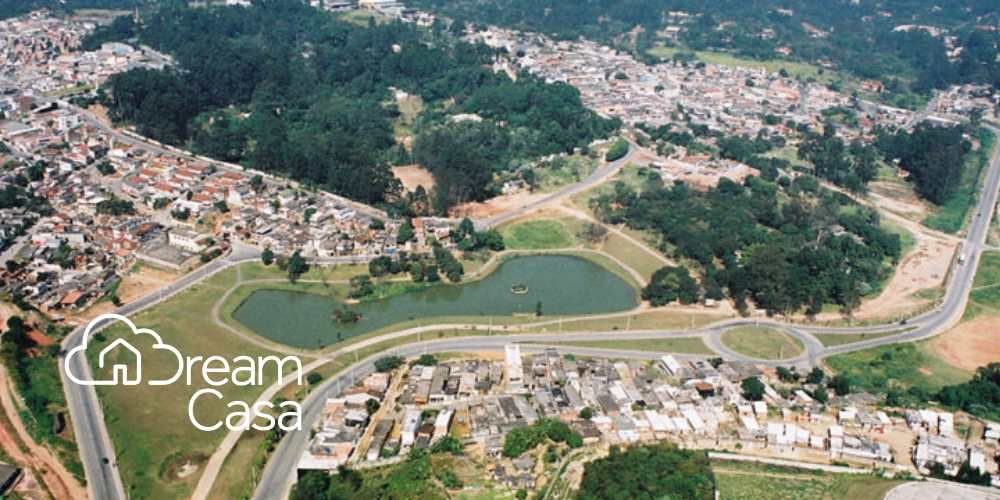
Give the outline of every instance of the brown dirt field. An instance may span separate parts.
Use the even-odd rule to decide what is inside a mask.
[[[164,287],[178,278],[177,274],[172,272],[147,266],[140,266],[137,270],[130,273],[123,278],[118,290],[119,298],[125,303],[130,302]],[[68,322],[85,322],[103,313],[111,312],[116,307],[109,301],[103,301],[79,313],[67,316]]]
[[[927,300],[914,297],[913,294],[919,291],[940,286],[945,277],[956,247],[955,243],[930,237],[920,233],[914,233],[917,243],[913,250],[902,259],[894,274],[878,297],[864,303],[855,314],[860,318],[881,317],[907,312],[926,304]]]
[[[490,217],[529,204],[547,195],[540,193],[533,194],[524,191],[510,195],[503,195],[481,202],[472,202],[460,205],[455,207],[450,210],[450,216],[455,217],[462,217],[481,218]]]
[[[929,212],[927,204],[919,199],[912,190],[901,184],[882,181],[884,182],[874,182],[869,185],[871,198],[879,207],[891,211],[909,219],[918,222],[924,219]]]
[[[86,110],[99,119],[102,123],[106,124],[110,124],[111,122],[108,116],[107,109],[103,105],[95,104],[86,109]]]
[[[401,181],[405,190],[409,192],[415,191],[417,187],[421,185],[428,191],[433,190],[435,183],[432,174],[420,165],[407,165],[405,166],[398,166],[392,168],[393,175]]]
[[[932,346],[944,361],[954,366],[968,370],[974,370],[989,363],[1000,360],[1000,336],[997,336],[997,326],[1000,322],[1000,317],[983,315],[970,321],[964,322],[939,337],[932,342]]]

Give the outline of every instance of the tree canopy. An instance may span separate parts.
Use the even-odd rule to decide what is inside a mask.
[[[680,181],[665,188],[659,181],[649,182],[640,193],[621,183],[616,183],[612,192],[599,196],[592,201],[595,212],[607,222],[620,223],[657,234],[675,259],[687,259],[692,269],[700,269],[701,287],[706,297],[718,299],[727,294],[740,310],[746,310],[749,299],[770,313],[787,313],[806,308],[806,313],[817,314],[824,304],[835,303],[849,312],[859,305],[861,297],[875,290],[880,280],[888,276],[901,251],[899,237],[880,228],[880,218],[874,210],[858,205],[847,196],[820,189],[812,176],[802,175],[784,186],[752,176],[741,186],[723,177],[716,187],[704,192],[694,190]],[[684,272],[667,268],[658,272],[644,292],[647,298],[661,302],[677,298],[697,299],[697,288],[684,278]]]
[[[400,186],[389,166],[419,161],[433,173],[438,187],[437,204],[442,211],[453,204],[482,199],[496,191],[493,174],[528,158],[573,150],[617,129],[619,121],[603,119],[583,106],[577,89],[565,84],[549,84],[525,74],[515,80],[485,68],[497,53],[493,48],[462,42],[440,29],[428,30],[400,22],[357,26],[299,1],[259,0],[250,7],[189,8],[182,3],[168,3],[148,15],[140,28],[119,21],[114,30],[102,31],[98,42],[134,33],[140,42],[175,56],[177,67],[162,70],[136,69],[113,76],[105,85],[109,115],[116,121],[134,124],[140,133],[171,144],[188,144],[199,153],[288,176],[370,204],[391,201],[400,194]],[[394,135],[393,122],[400,115],[393,90],[421,97],[427,105],[412,126],[415,138],[412,156]],[[459,114],[473,116],[473,120],[453,120]]]
[[[715,480],[706,452],[680,449],[672,444],[662,443],[654,445],[633,447],[622,451],[616,446],[611,447],[610,455],[586,464],[578,496],[579,500],[616,499],[650,500],[668,498],[699,500],[714,499]]]

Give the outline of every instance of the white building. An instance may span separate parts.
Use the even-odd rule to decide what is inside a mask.
[[[194,253],[200,252],[206,248],[210,238],[208,235],[191,230],[182,228],[176,228],[170,230],[168,234],[168,242],[169,244]]]
[[[507,344],[505,347],[505,366],[508,391],[515,393],[521,393],[525,391],[523,373],[523,368],[520,348],[518,344]]]

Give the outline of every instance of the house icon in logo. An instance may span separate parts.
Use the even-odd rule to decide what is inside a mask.
[[[107,358],[115,358],[115,351],[128,355],[130,362],[123,363],[119,361],[111,367],[111,377],[110,384],[115,385],[139,385],[142,379],[141,372],[141,352],[123,338],[119,338],[99,352],[98,359],[98,366],[104,370]],[[128,376],[131,372],[132,376]]]
[[[147,385],[156,386],[168,385],[179,379],[183,370],[183,358],[180,352],[172,346],[163,342],[159,334],[149,328],[137,328],[135,324],[124,316],[112,313],[99,316],[90,322],[83,333],[80,344],[70,350],[64,360],[65,373],[70,380],[79,385],[109,386],[116,385],[134,386],[142,384],[142,355],[139,349],[126,339],[141,335],[149,335],[153,343],[146,352],[158,351],[168,353],[176,360],[176,369],[168,379],[148,380]],[[116,339],[97,353],[97,365],[101,370],[109,369],[106,377],[98,379],[85,375],[74,373],[72,360],[77,356],[84,356],[94,331],[113,322],[121,322],[131,331],[120,338]]]

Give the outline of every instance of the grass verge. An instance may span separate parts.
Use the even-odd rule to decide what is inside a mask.
[[[699,337],[682,337],[680,338],[672,338],[637,340],[594,341],[553,342],[548,344],[559,346],[562,345],[593,348],[672,353],[704,355],[712,355],[713,353]]]
[[[575,237],[566,225],[559,220],[549,219],[540,219],[514,223],[500,230],[507,247],[516,250],[538,250],[568,248],[577,245]]]
[[[889,490],[904,482],[870,475],[858,475],[823,473],[809,470],[740,462],[714,461],[712,467],[715,474],[720,500],[755,500],[759,499],[794,500],[806,498],[813,499],[826,499],[881,500]]]
[[[905,332],[910,329],[901,329],[892,331],[871,333],[851,334],[813,334],[824,346],[829,347],[853,343],[866,340],[870,340],[897,334]]]
[[[789,359],[799,355],[804,351],[804,347],[799,340],[782,331],[763,327],[738,327],[725,331],[722,335],[722,343],[734,351],[744,355],[760,359],[777,360]]]
[[[857,388],[878,393],[883,392],[892,384],[903,388],[918,387],[930,393],[935,392],[944,386],[962,383],[970,379],[971,373],[952,366],[940,359],[926,342],[885,346],[834,356],[826,359],[826,364],[838,374],[846,375]]]

